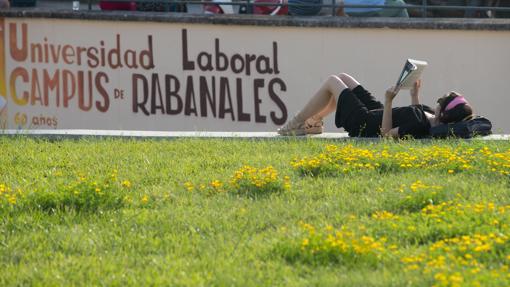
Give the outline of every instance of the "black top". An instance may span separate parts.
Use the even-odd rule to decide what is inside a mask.
[[[431,126],[425,112],[429,112],[430,114],[434,114],[434,111],[429,107],[425,105],[410,105],[412,106],[397,107],[392,109],[392,128],[400,127],[398,131],[400,137],[411,136],[415,138],[422,138],[430,136],[430,130]],[[376,122],[380,126],[382,123],[382,118],[383,110],[374,110],[369,112],[374,114],[372,120]]]

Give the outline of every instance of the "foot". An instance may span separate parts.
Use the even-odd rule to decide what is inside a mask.
[[[306,135],[305,127],[305,123],[299,120],[295,117],[294,117],[286,124],[277,130],[277,134],[284,136],[293,136],[291,135],[297,136]]]
[[[306,135],[307,134],[319,134],[323,133],[324,129],[324,123],[322,119],[323,118],[316,117],[314,116],[305,121],[304,127]]]

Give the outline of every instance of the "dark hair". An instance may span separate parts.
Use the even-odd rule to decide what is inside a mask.
[[[445,112],[445,110],[449,103],[457,97],[463,96],[455,92],[451,92],[446,95],[438,99],[437,103],[438,102],[440,106],[440,111],[438,117],[440,122],[445,123],[459,122],[471,118],[473,115],[473,109],[469,104],[465,103],[459,104],[453,108]]]

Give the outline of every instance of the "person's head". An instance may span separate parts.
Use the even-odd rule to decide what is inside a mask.
[[[436,109],[436,116],[437,120],[441,123],[446,123],[459,122],[473,117],[473,110],[469,103],[465,99],[462,95],[454,91],[452,91],[437,100],[438,105]]]

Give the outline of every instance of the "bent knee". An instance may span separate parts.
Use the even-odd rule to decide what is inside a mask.
[[[340,79],[341,78],[337,75],[332,74],[328,76],[327,80],[330,81],[339,81]]]
[[[332,74],[327,77],[325,83],[326,81],[327,85],[331,87],[332,86],[338,85],[338,83],[343,83],[341,79],[336,75]]]
[[[344,81],[345,79],[349,79],[350,77],[351,76],[346,73],[340,73],[338,76],[340,79]]]

